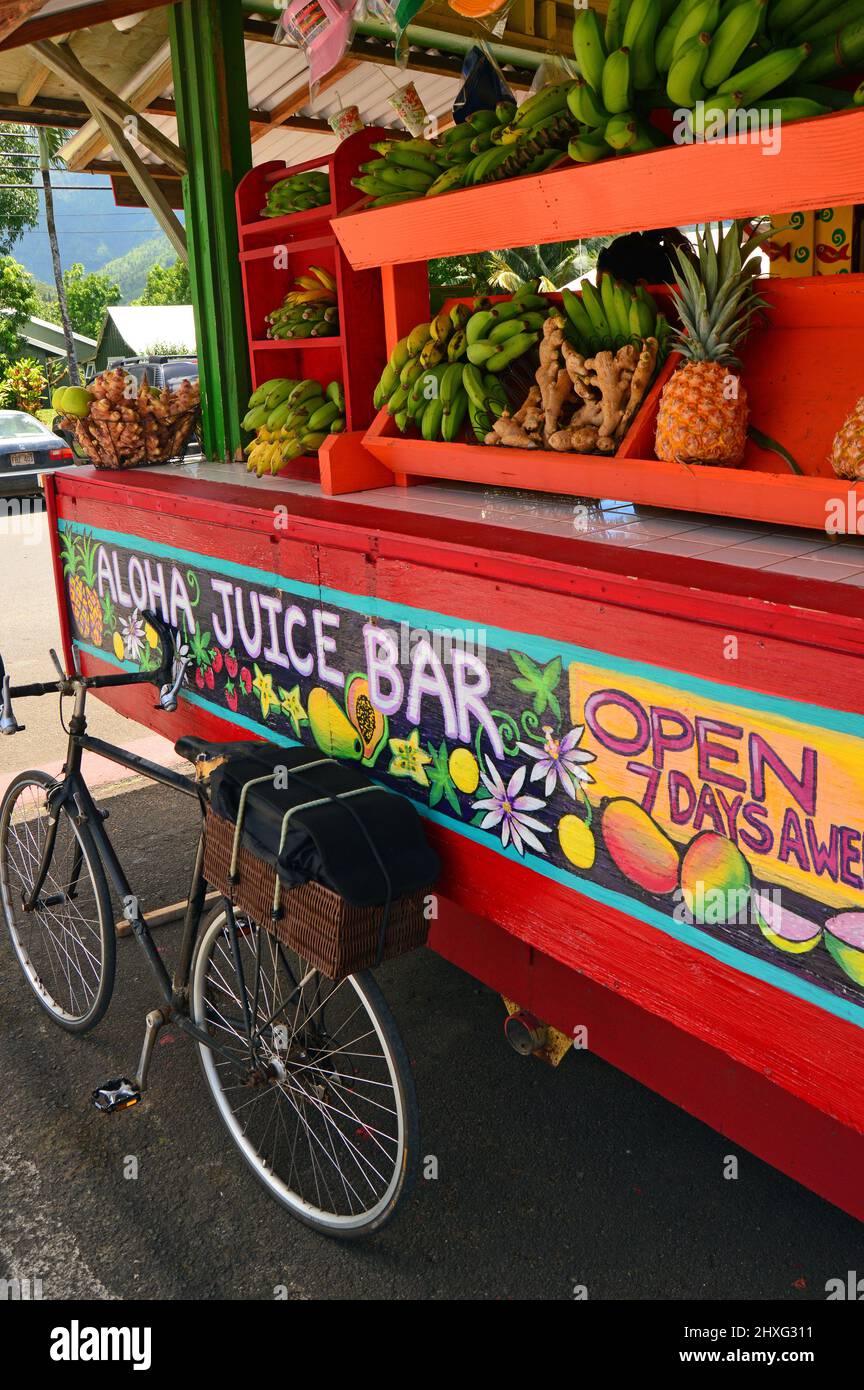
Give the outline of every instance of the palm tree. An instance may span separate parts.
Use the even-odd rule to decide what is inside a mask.
[[[604,237],[589,239],[580,243],[574,242],[555,243],[490,252],[487,261],[488,280],[490,287],[509,293],[515,292],[522,284],[538,281],[541,292],[550,292],[561,288],[593,268],[598,251],[613,238]]]
[[[63,129],[39,127],[37,132],[39,153],[39,163],[45,200],[45,211],[58,304],[64,336],[68,365],[69,384],[76,386],[81,384],[74,343],[73,331],[69,314],[58,241],[51,181],[51,169],[65,167],[57,152],[67,139],[67,134]]]

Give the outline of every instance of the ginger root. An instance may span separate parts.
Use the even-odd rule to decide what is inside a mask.
[[[622,383],[621,377],[624,370],[615,360],[611,352],[605,349],[586,362],[586,366],[591,373],[590,381],[600,392],[602,404],[602,423],[600,429],[600,438],[613,438],[624,412],[624,407],[629,393],[627,384]]]
[[[527,433],[523,427],[505,411],[494,423],[491,432],[486,436],[485,443],[490,444],[500,444],[511,447],[530,449],[536,449],[538,445],[536,439]]]
[[[553,433],[547,441],[553,450],[586,453],[593,452],[598,443],[598,429],[592,426],[580,427],[571,426]]]

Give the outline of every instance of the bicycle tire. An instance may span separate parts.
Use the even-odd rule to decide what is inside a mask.
[[[46,795],[58,782],[44,771],[32,770],[19,773],[10,784],[0,804],[0,903],[14,950],[26,980],[41,1006],[56,1024],[72,1034],[84,1034],[96,1026],[106,1012],[113,992],[116,958],[115,926],[105,871],[88,825],[76,823],[65,807],[61,808],[57,841],[52,859],[77,843],[83,856],[78,885],[83,885],[84,899],[67,899],[64,907],[73,908],[65,925],[50,908],[25,916],[19,906],[21,881],[26,881],[26,868],[36,857],[33,846],[25,849],[23,836],[17,837],[12,851],[13,814],[28,786]],[[68,991],[69,1009],[54,996],[64,972]],[[85,1007],[76,1004],[72,975],[73,964],[81,977],[79,988]],[[50,966],[54,984],[49,985],[42,975],[47,973],[34,956],[43,956]],[[94,970],[90,960],[98,944],[98,968]],[[43,928],[35,940],[33,933],[36,922]],[[23,930],[25,921],[30,928],[26,942]],[[30,812],[40,809],[38,797]],[[33,822],[32,815],[20,824]],[[91,988],[90,973],[96,974]]]
[[[275,1152],[270,1166],[246,1136],[249,1124],[242,1130],[227,1101],[219,1070],[228,1065],[203,1044],[199,1044],[199,1055],[205,1080],[220,1117],[247,1165],[276,1201],[304,1224],[329,1237],[348,1241],[373,1235],[386,1226],[411,1192],[419,1163],[419,1113],[410,1062],[393,1016],[375,979],[368,970],[347,978],[336,988],[351,990],[369,1019],[380,1042],[392,1082],[397,1109],[399,1141],[393,1160],[393,1170],[381,1198],[368,1210],[348,1214],[325,1210],[291,1187],[275,1172]],[[204,929],[197,944],[190,979],[190,1007],[195,1023],[207,1032],[209,1022],[205,996],[206,973],[218,938],[226,934],[227,914],[221,909]],[[381,1085],[351,1070],[350,1080],[354,1088],[353,1102],[343,1101],[352,1115],[347,1128],[351,1128],[368,1098],[357,1094],[357,1086]],[[289,1118],[306,1108],[306,1098],[298,1106],[292,1098],[296,1091],[288,1091],[288,1067],[285,1084],[273,1087],[287,1092],[290,1107],[287,1111]],[[247,919],[239,919],[246,937],[262,929]],[[341,1104],[346,1075],[337,1072],[336,1093]],[[312,1099],[313,1115],[324,1107],[323,1099]],[[298,1069],[312,1076],[316,1069],[308,1063]],[[336,1129],[329,1120],[332,1132],[327,1136],[332,1147]],[[225,983],[224,962],[218,967],[220,979]],[[344,1058],[343,1048],[331,1049],[331,1059],[338,1052]],[[350,1136],[346,1147],[360,1149]],[[335,987],[326,1002],[335,997]],[[273,940],[264,932],[267,943]]]

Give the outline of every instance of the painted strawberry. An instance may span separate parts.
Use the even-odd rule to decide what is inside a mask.
[[[219,674],[221,672],[223,665],[223,654],[219,648],[213,648],[211,652],[212,662],[212,669],[215,674]]]
[[[207,689],[213,690],[215,686],[215,679],[212,665],[204,670],[204,679]]]
[[[229,680],[226,685],[225,692],[226,703],[228,707],[232,712],[236,712],[238,708],[239,696],[233,681]]]
[[[235,651],[232,646],[225,655],[225,666],[228,676],[232,682],[236,679],[238,672],[238,663]]]
[[[251,693],[253,681],[251,673],[247,667],[243,667],[240,671],[240,680],[244,693],[248,695]]]
[[[204,675],[199,667],[195,673],[195,681],[199,690],[203,690],[205,687]]]

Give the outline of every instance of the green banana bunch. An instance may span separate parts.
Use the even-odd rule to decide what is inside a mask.
[[[568,143],[568,156],[576,163],[589,164],[609,156],[609,149],[602,131],[593,131],[588,134],[575,137]]]
[[[809,15],[806,25],[798,29],[796,37],[814,43],[818,40],[833,35],[855,20],[861,17],[862,11],[860,0],[844,0],[828,13],[818,20]]]
[[[668,74],[672,63],[674,47],[680,28],[691,12],[703,0],[680,0],[658,33],[655,49],[655,59],[658,72],[661,76]]]
[[[693,108],[697,101],[704,99],[705,93],[702,77],[710,54],[711,36],[706,31],[687,41],[672,62],[667,79],[667,95],[677,108]]]
[[[720,8],[720,0],[702,0],[686,15],[676,34],[673,46],[673,62],[690,39],[698,36],[705,31],[712,36],[719,22]]]
[[[585,78],[576,79],[568,95],[568,106],[571,113],[579,123],[593,129],[603,126],[609,120],[609,112],[606,111],[596,93],[595,89],[591,87]],[[593,11],[585,11],[584,13],[593,13]]]
[[[534,126],[548,117],[565,110],[567,105],[567,95],[572,81],[566,81],[546,85],[525,100],[518,109],[512,123],[516,126]]]
[[[625,26],[632,0],[610,0],[607,15],[605,34],[605,43],[607,52],[611,52],[622,45]]]
[[[864,18],[847,25],[835,36],[823,39],[814,44],[811,52],[798,71],[797,76],[806,82],[818,81],[823,78],[859,68],[864,61]]]

